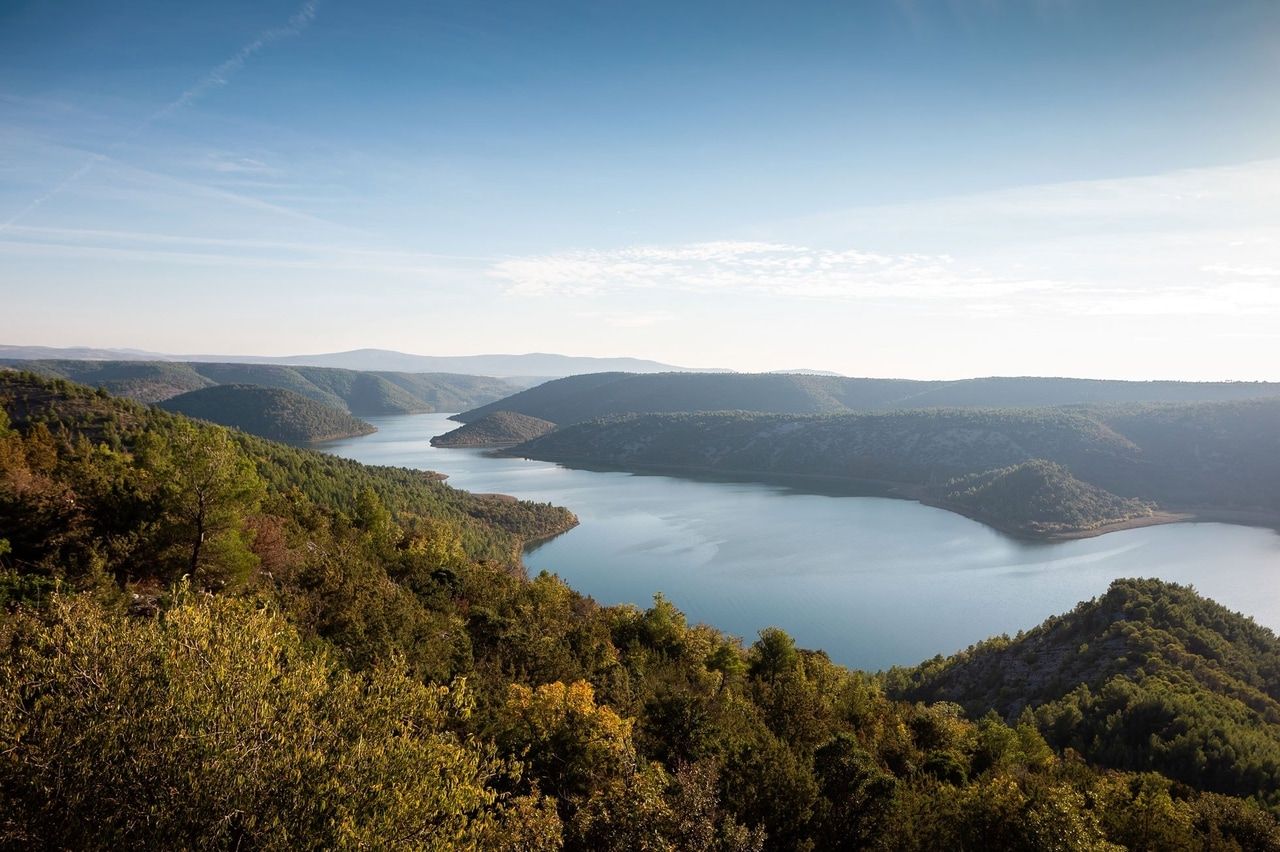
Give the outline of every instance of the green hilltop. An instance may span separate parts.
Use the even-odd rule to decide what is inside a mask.
[[[289,443],[309,443],[368,434],[376,431],[375,427],[343,411],[288,390],[250,385],[218,385],[181,394],[158,403],[163,409],[234,428],[269,439]]]
[[[1153,580],[1117,580],[1106,594],[1017,637],[991,639],[953,657],[933,659],[914,669],[892,671],[888,677],[891,693],[911,700],[954,701],[975,717],[991,711],[1006,719],[1030,718],[1056,748],[1070,748],[1094,762],[1120,769],[1157,772],[1199,789],[1257,797],[1271,808],[1280,804],[1280,641],[1270,630],[1195,594],[1192,589]]]
[[[540,419],[505,411],[496,411],[444,434],[431,438],[431,445],[439,447],[497,447],[514,445],[540,437],[555,429],[555,424]]]

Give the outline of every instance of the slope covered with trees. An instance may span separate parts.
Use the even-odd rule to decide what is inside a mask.
[[[1048,535],[1091,530],[1152,516],[1151,506],[1133,498],[1122,498],[1076,479],[1062,466],[1039,458],[1013,466],[959,477],[930,490],[942,504],[979,519],[984,519],[1016,532],[1034,535]]]
[[[1006,719],[1033,722],[1054,747],[1075,749],[1090,760],[1118,768],[1158,772],[1197,788],[1255,797],[1272,807],[1280,803],[1280,642],[1272,632],[1186,588],[1153,580],[1117,580],[1106,594],[1013,639],[1006,637],[989,640],[953,657],[934,659],[912,670],[895,670],[887,677],[892,693],[912,699],[955,701],[976,717],[991,711]]]
[[[376,428],[342,410],[317,402],[292,391],[248,385],[219,385],[186,393],[161,402],[160,406],[166,410],[230,427],[269,439],[294,444],[315,442],[372,433]]]
[[[765,413],[808,414],[931,408],[1017,408],[1091,404],[1216,402],[1280,397],[1280,383],[1135,382],[1055,378],[989,378],[948,381],[924,381],[860,378],[806,374],[745,374],[667,373],[658,374],[602,373],[550,381],[496,402],[461,413],[454,418],[466,423],[498,410],[509,410],[564,425],[621,414],[714,412],[732,410]]]
[[[893,495],[928,500],[1012,529],[1030,532],[1082,532],[1149,512],[1134,500],[1171,512],[1193,512],[1207,517],[1275,523],[1280,517],[1280,398],[1244,402],[1130,406],[1093,406],[1006,410],[950,409],[817,416],[767,415],[738,412],[623,416],[569,425],[513,449],[513,453],[552,461],[644,469],[781,477],[872,480],[893,484]],[[1028,467],[1007,471],[1037,459],[1061,468]],[[1036,497],[1020,506],[1021,497]]]
[[[217,385],[254,385],[291,391],[318,402],[355,414],[369,416],[424,412],[457,411],[502,398],[516,390],[516,386],[497,378],[441,373],[366,372],[333,368],[258,364],[145,361],[10,361],[3,363],[50,378],[60,378],[93,387],[103,387],[111,394],[154,404],[186,392]]]
[[[540,437],[555,429],[555,424],[545,420],[505,411],[497,411],[442,435],[432,437],[431,444],[438,447],[497,447],[514,445]]]
[[[967,719],[955,703],[906,703],[889,698],[876,678],[834,666],[823,653],[798,649],[783,631],[767,628],[749,645],[687,619],[660,596],[650,607],[602,607],[548,575],[524,578],[516,551],[521,541],[568,527],[572,516],[554,507],[473,497],[414,471],[369,467],[261,440],[62,383],[11,373],[0,382],[0,743],[0,846],[7,848],[347,848],[647,850],[938,849],[1280,849],[1280,825],[1273,814],[1244,798],[1201,792],[1153,773],[1098,771],[1070,751],[1055,752],[1030,720]],[[1249,664],[1256,652],[1244,634],[1221,651]]]

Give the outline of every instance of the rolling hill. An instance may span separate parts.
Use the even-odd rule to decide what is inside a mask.
[[[1134,498],[1123,498],[1077,479],[1063,466],[1039,458],[1012,466],[959,477],[931,490],[938,502],[978,519],[986,519],[1012,531],[1037,536],[1048,536],[1092,530],[1154,516],[1152,506]]]
[[[548,382],[494,403],[463,412],[455,418],[465,423],[496,410],[509,410],[564,425],[618,414],[699,412],[732,410],[787,414],[811,414],[929,408],[978,408],[1033,407],[1113,403],[1208,402],[1280,397],[1280,383],[1127,382],[1060,378],[991,378],[945,381],[857,378],[807,374],[743,374],[665,373],[653,375],[613,373],[576,376]]]
[[[438,447],[498,447],[519,444],[542,436],[555,429],[555,423],[505,411],[497,411],[483,418],[464,425],[445,434],[432,437],[430,443]]]
[[[571,424],[515,448],[512,453],[550,461],[690,473],[719,473],[772,479],[802,477],[826,480],[869,480],[892,484],[892,495],[924,500],[1014,532],[1043,535],[1100,530],[1115,522],[1146,518],[1146,522],[1175,518],[1153,515],[1133,501],[1149,503],[1166,512],[1193,512],[1201,517],[1272,524],[1280,522],[1280,402],[1280,398],[1238,402],[1158,405],[1092,406],[1028,409],[936,409],[853,414],[802,415],[737,412],[629,415]]]
[[[39,360],[33,361],[12,360],[0,363],[46,376],[106,389],[110,393],[152,404],[190,391],[222,384],[255,385],[291,391],[326,405],[358,415],[370,416],[424,412],[453,411],[499,399],[516,390],[516,386],[497,378],[440,373],[365,372],[332,368],[257,364],[148,361]]]
[[[932,660],[912,669],[891,671],[887,679],[891,694],[912,700],[957,702],[974,717],[993,711],[1005,719],[1031,718],[1054,747],[1072,748],[1093,762],[1121,769],[1159,772],[1198,789],[1255,797],[1266,806],[1280,805],[1280,640],[1269,630],[1194,593],[1192,589],[1155,580],[1118,580],[1102,595],[1015,638],[990,639],[952,657]]]
[[[218,385],[189,392],[160,402],[160,407],[172,412],[230,427],[268,439],[294,444],[309,443],[367,434],[376,431],[375,427],[339,409],[320,403],[289,390],[248,385]]]

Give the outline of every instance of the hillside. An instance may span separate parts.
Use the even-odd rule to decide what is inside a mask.
[[[289,443],[308,443],[367,434],[376,431],[375,427],[341,410],[317,402],[292,391],[248,385],[219,385],[182,394],[159,403],[165,410],[235,428],[267,439]]]
[[[498,411],[441,435],[431,437],[431,446],[456,448],[467,447],[500,447],[514,445],[540,437],[555,429],[555,423],[506,411]]]
[[[991,378],[945,381],[856,378],[809,374],[740,374],[666,373],[651,375],[612,373],[571,377],[543,384],[494,403],[461,413],[455,418],[465,423],[497,410],[510,410],[563,425],[620,414],[657,413],[684,413],[733,410],[767,413],[808,414],[930,408],[976,408],[1035,407],[1091,404],[1230,401],[1280,397],[1280,383],[1125,382],[1060,378]]]
[[[1153,516],[1152,507],[1138,500],[1120,497],[1076,479],[1062,466],[1039,458],[1016,465],[957,478],[930,490],[940,504],[981,520],[986,520],[1010,531],[1039,537],[1094,530]]]
[[[1064,464],[1132,457],[1137,449],[1126,439],[1095,420],[1073,411],[1049,409],[1026,411],[972,411],[966,410],[805,416],[727,412],[692,414],[642,414],[569,425],[517,448],[517,452],[537,459],[591,461],[620,466],[664,466],[736,473],[750,472],[869,479],[926,484],[1044,457]]]
[[[733,412],[623,416],[574,424],[517,447],[513,453],[550,461],[684,472],[880,481],[897,485],[896,496],[924,499],[1010,529],[1056,533],[1093,531],[1140,511],[1129,500],[1143,501],[1167,512],[1193,512],[1207,518],[1280,523],[1280,398],[1247,402],[1133,406],[1096,406],[1018,410],[949,409],[803,416]],[[1073,480],[1060,479],[1041,495],[1039,515],[1032,518],[1008,493],[1026,487],[1031,467],[1012,479],[1005,470],[1002,483],[974,480],[968,487],[944,488],[951,480],[981,474],[992,480],[998,471],[1040,459],[1060,466]],[[1054,490],[1072,502],[1071,510],[1053,506]]]
[[[1271,632],[1184,587],[1153,580],[1119,580],[1102,596],[1015,638],[993,638],[951,658],[931,660],[914,669],[892,671],[888,677],[891,693],[912,700],[957,702],[975,717],[992,710],[1006,719],[1032,718],[1052,746],[1074,749],[1089,760],[1122,769],[1153,770],[1200,789],[1254,796],[1271,807],[1280,804],[1280,640]]]
[[[356,513],[364,492],[369,492],[396,514],[414,514],[441,519],[456,527],[466,550],[477,558],[512,564],[524,540],[543,538],[577,523],[569,511],[544,504],[478,498],[440,482],[438,477],[413,469],[368,466],[322,453],[208,425],[204,434],[227,435],[247,458],[251,458],[271,500],[294,494],[334,512]],[[87,449],[103,446],[117,465],[130,458],[130,450],[136,450],[150,438],[166,440],[188,418],[55,379],[52,382],[30,373],[0,372],[0,407],[4,408],[8,421],[21,430],[47,431],[51,441],[77,442],[82,437],[88,440]],[[16,542],[16,532],[23,526],[10,518],[1,536]],[[86,501],[70,508],[78,517],[94,510],[92,502]],[[23,531],[23,537],[38,537],[39,525]],[[141,463],[143,453],[132,452],[132,463]],[[147,511],[145,503],[134,509],[144,518]],[[116,475],[137,475],[127,467]],[[69,528],[62,545],[74,538]],[[109,492],[102,499],[124,499]]]
[[[910,393],[916,383],[899,380],[853,380],[827,376],[792,374],[744,374],[666,373],[647,375],[624,373],[599,373],[570,377],[548,382],[494,403],[458,414],[455,418],[465,423],[498,410],[509,410],[564,425],[607,416],[631,413],[669,413],[734,410],[802,414],[839,412],[855,408],[880,408]]]
[[[454,411],[502,398],[516,390],[516,386],[499,379],[476,376],[435,373],[360,372],[354,370],[257,364],[147,361],[8,360],[0,363],[50,378],[59,378],[94,387],[103,387],[111,394],[153,404],[193,390],[219,385],[255,385],[290,391],[326,405],[363,416],[445,411]]]
[[[637,849],[754,852],[812,849],[934,850],[1280,849],[1280,821],[1241,798],[1200,792],[1151,772],[1107,772],[1048,745],[1031,720],[967,719],[956,705],[894,701],[874,677],[840,668],[772,627],[749,644],[688,620],[659,595],[650,606],[601,606],[550,575],[523,577],[514,551],[522,541],[568,528],[573,516],[555,507],[471,496],[411,470],[369,467],[223,429],[69,384],[11,372],[0,376],[0,763],[0,847],[280,849],[382,848],[608,852]],[[1274,675],[1274,638],[1192,596],[1173,607],[1194,617],[1181,646],[1217,666],[1200,691],[1170,710],[1169,729],[1191,729],[1238,697],[1264,713]],[[1259,728],[1256,749],[1206,751],[1245,796],[1271,802],[1267,728]],[[1158,639],[1175,660],[1163,601],[1138,599],[1120,629]],[[1135,764],[1164,759],[1164,743],[1144,736],[1128,739]]]

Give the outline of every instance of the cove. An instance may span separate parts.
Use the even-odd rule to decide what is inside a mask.
[[[647,606],[659,592],[683,610],[691,622],[704,622],[751,641],[764,626],[783,627],[804,647],[825,650],[837,663],[869,670],[917,663],[935,655],[952,653],[990,636],[1027,629],[1105,591],[1111,579],[1148,576],[1185,584],[1273,629],[1280,627],[1280,535],[1268,529],[1213,523],[1184,523],[1125,530],[1093,538],[1051,543],[1016,540],[960,515],[905,500],[803,493],[786,487],[745,482],[710,482],[667,476],[573,469],[552,463],[499,456],[487,450],[432,448],[428,439],[458,426],[445,413],[367,418],[379,432],[320,445],[322,450],[365,463],[434,470],[448,475],[452,486],[476,492],[497,492],[564,506],[579,515],[578,527],[525,553],[529,572],[550,571],[602,603]]]

